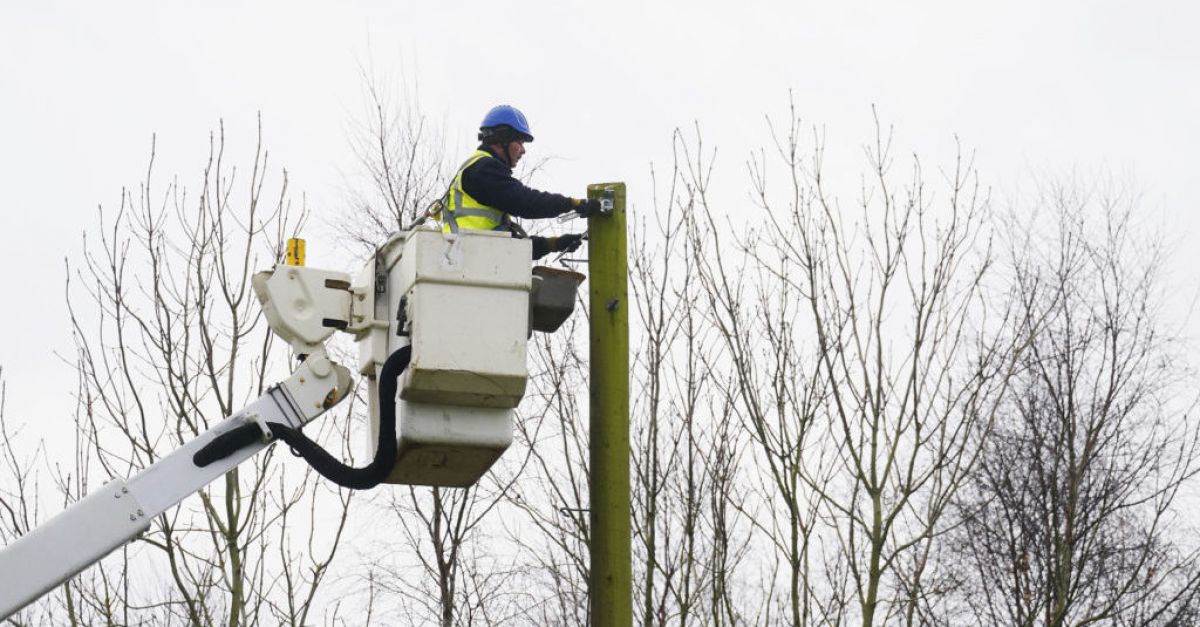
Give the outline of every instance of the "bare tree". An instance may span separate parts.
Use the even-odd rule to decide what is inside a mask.
[[[346,241],[360,243],[365,253],[370,253],[391,234],[413,223],[447,188],[447,164],[441,129],[422,113],[415,100],[416,86],[379,76],[369,66],[360,70],[366,104],[361,123],[352,129],[350,139],[362,176],[349,179],[350,207],[342,213],[334,224],[334,231]]]
[[[44,457],[43,447],[39,445],[27,445],[20,428],[13,428],[7,415],[7,382],[3,379],[4,369],[0,366],[0,467],[5,480],[0,486],[0,543],[7,545],[37,526],[40,521],[40,507],[41,499],[39,463]],[[45,603],[34,605],[7,619],[6,624],[21,627],[32,625],[50,624],[53,619],[51,608]]]
[[[706,153],[698,127],[694,143],[688,143],[678,132],[675,139],[685,167],[685,178],[691,198],[691,227],[689,233],[709,322],[719,335],[724,365],[713,380],[723,399],[724,419],[735,421],[755,449],[746,479],[755,497],[732,503],[743,519],[753,526],[756,546],[766,548],[780,559],[786,581],[785,619],[776,616],[769,584],[766,597],[745,611],[759,624],[772,624],[785,620],[797,625],[809,623],[814,610],[808,577],[812,569],[809,552],[816,521],[816,499],[804,489],[800,475],[804,459],[805,442],[814,413],[812,406],[819,389],[800,369],[789,329],[793,310],[799,301],[791,286],[759,271],[731,254],[726,238],[731,230],[717,225],[708,192],[716,152]],[[776,563],[766,576],[773,582],[779,574]]]
[[[713,378],[720,346],[703,300],[696,298],[700,279],[696,270],[704,251],[686,217],[693,211],[697,192],[681,168],[683,160],[677,153],[662,199],[659,195],[657,174],[652,212],[635,216],[630,233],[632,240],[630,266],[632,305],[636,314],[632,335],[637,338],[633,366],[635,388],[632,406],[634,499],[635,571],[640,582],[634,592],[641,625],[724,625],[738,622],[741,615],[732,597],[731,582],[744,553],[746,537],[734,510],[737,471],[744,437],[724,419]],[[675,147],[683,148],[677,133]]]
[[[285,237],[303,223],[303,211],[293,212],[288,199],[286,172],[269,184],[275,197],[268,198],[267,152],[262,148],[261,127],[246,180],[228,161],[223,124],[211,137],[209,157],[195,197],[175,179],[159,190],[155,181],[153,144],[145,180],[136,191],[125,189],[116,212],[99,211],[99,228],[86,237],[81,265],[68,289],[79,379],[77,431],[81,438],[74,459],[58,474],[57,487],[68,502],[80,498],[94,486],[94,476],[130,476],[231,414],[287,372],[284,364],[272,359],[274,343],[250,291],[249,275],[279,259]],[[324,601],[318,598],[341,540],[350,501],[350,493],[316,485],[306,467],[295,462],[276,464],[274,448],[230,473],[192,499],[156,518],[145,536],[67,584],[43,603],[55,624],[189,624],[193,625],[306,624],[319,615]],[[331,437],[340,438],[332,419],[322,424]]]
[[[864,150],[871,171],[859,192],[856,221],[827,188],[821,137],[810,154],[800,148],[800,123],[793,111],[789,128],[777,138],[775,163],[756,153],[749,163],[758,213],[732,250],[746,261],[737,266],[706,197],[700,195],[699,213],[705,229],[696,235],[712,244],[699,270],[732,366],[726,394],[756,448],[762,480],[756,484],[765,515],[746,511],[781,561],[786,575],[778,616],[767,606],[758,617],[762,623],[868,625],[916,622],[915,602],[923,596],[924,555],[950,524],[945,511],[980,455],[976,433],[988,430],[1018,350],[1003,321],[987,309],[981,281],[990,264],[986,217],[987,198],[979,192],[970,163],[960,160],[946,176],[947,189],[936,204],[916,158],[905,185],[894,182],[890,132],[877,128],[877,141]],[[785,173],[781,192],[770,193],[767,175],[777,167]],[[691,168],[699,189],[706,170],[698,149]]]
[[[0,540],[7,544],[36,526],[38,519],[38,508],[35,464],[40,453],[40,447],[20,453],[22,441],[20,432],[11,428],[6,412],[7,402],[7,383],[4,379],[4,368],[0,366],[0,449],[0,457],[9,485],[0,486]]]
[[[1163,300],[1158,278],[1163,265],[1164,245],[1137,223],[1138,198],[1126,188],[1070,181],[1046,187],[1035,203],[1032,219],[1015,221],[1009,233],[1013,276],[1027,320],[1041,320],[1040,324],[1022,328],[1030,347],[1000,421],[962,503],[966,518],[955,552],[964,582],[960,611],[979,624],[1048,625],[1182,625],[1196,622],[1200,587],[1200,554],[1178,541],[1179,489],[1195,473],[1200,432],[1188,414],[1195,407],[1178,401],[1185,370],[1159,317]]]
[[[530,384],[517,425],[516,441],[527,453],[530,461],[509,496],[510,504],[524,514],[520,521],[505,525],[508,536],[520,552],[531,591],[529,607],[522,617],[524,624],[587,624],[589,562],[588,495],[588,457],[585,403],[587,367],[577,340],[585,325],[578,317],[569,321],[553,336],[535,335],[531,347],[532,362]]]

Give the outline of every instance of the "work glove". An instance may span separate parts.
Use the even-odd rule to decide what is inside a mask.
[[[566,234],[556,238],[554,249],[556,251],[568,253],[576,251],[581,245],[585,234]]]
[[[537,260],[542,258],[553,250],[554,238],[547,238],[533,235],[530,239],[532,243],[532,259]]]
[[[567,234],[562,236],[548,238],[536,236],[530,238],[532,243],[532,258],[535,260],[539,259],[552,252],[573,252],[580,247],[584,238],[584,234]]]
[[[572,206],[575,212],[581,217],[587,218],[593,215],[598,215],[601,211],[601,205],[599,200],[595,199],[572,199]]]

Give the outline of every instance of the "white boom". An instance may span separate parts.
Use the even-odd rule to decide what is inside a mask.
[[[262,439],[204,467],[193,464],[193,455],[216,436],[250,422],[276,422],[297,428],[319,416],[349,393],[350,373],[346,368],[332,363],[323,355],[312,355],[288,379],[274,386],[248,406],[128,480],[114,479],[0,551],[0,617],[5,619],[147,530],[153,517],[164,512],[266,447],[270,442],[268,429]]]

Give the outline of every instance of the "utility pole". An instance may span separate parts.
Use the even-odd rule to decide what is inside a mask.
[[[590,368],[590,553],[589,610],[591,627],[632,627],[632,601],[629,412],[629,366],[627,234],[626,229],[626,187],[623,182],[588,185],[588,198],[600,200],[606,211],[588,219],[589,240]]]

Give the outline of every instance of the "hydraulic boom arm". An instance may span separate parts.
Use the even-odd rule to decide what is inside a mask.
[[[272,439],[268,421],[298,428],[320,415],[350,393],[350,371],[330,361],[323,353],[310,355],[288,379],[274,386],[248,406],[128,480],[114,479],[0,551],[0,619],[6,618],[149,529],[151,520],[268,446]],[[201,468],[193,461],[193,455],[216,437],[251,422],[262,427],[263,438]]]

